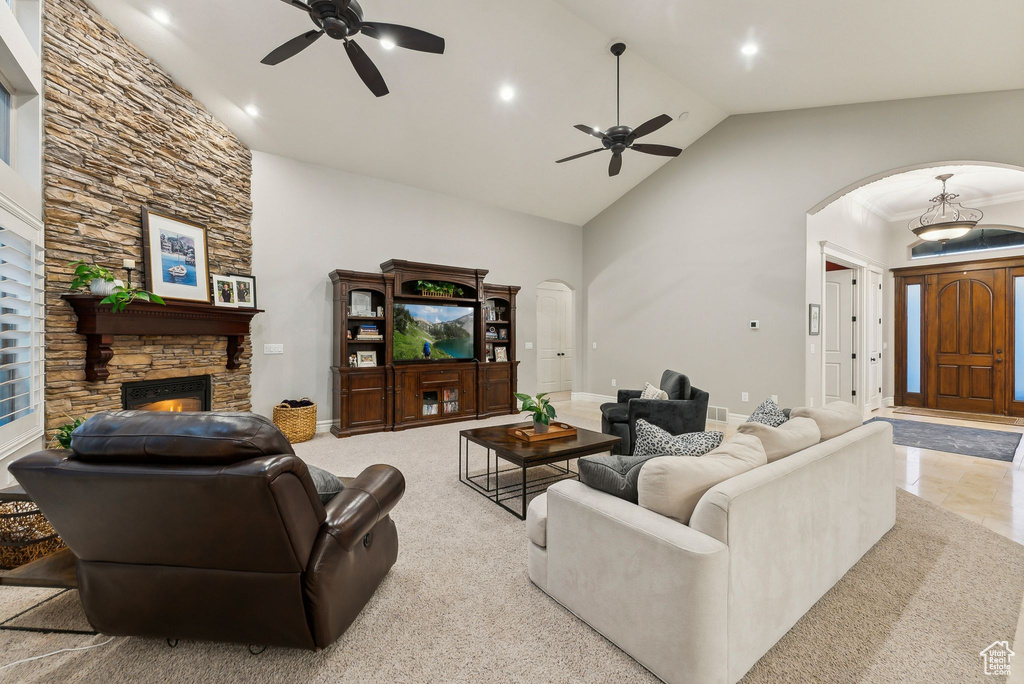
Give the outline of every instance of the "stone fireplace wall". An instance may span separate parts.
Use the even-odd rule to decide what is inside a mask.
[[[76,321],[71,307],[60,298],[72,280],[68,262],[81,258],[111,269],[123,278],[122,259],[134,257],[140,269],[132,275],[136,285],[144,278],[140,211],[143,205],[201,223],[207,226],[210,270],[214,273],[251,273],[251,152],[170,76],[126,40],[94,9],[82,0],[45,0],[43,61],[45,88],[44,131],[45,234],[47,253],[46,404],[48,430],[78,416],[121,407],[121,382],[205,374],[213,376],[213,410],[250,410],[251,351],[248,338],[241,368],[226,370],[226,338],[209,337],[117,337],[106,382],[87,382],[84,375],[85,339],[74,332]]]

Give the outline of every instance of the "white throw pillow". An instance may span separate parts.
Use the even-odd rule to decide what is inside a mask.
[[[769,398],[760,404],[749,417],[747,422],[754,422],[764,424],[773,427],[777,427],[786,422],[787,418],[785,414],[775,401]]]
[[[719,483],[765,464],[767,460],[761,441],[752,435],[737,434],[719,447],[700,458],[657,457],[647,461],[641,469],[638,481],[638,502],[640,506],[683,523],[687,524],[698,503],[705,493]]]
[[[649,383],[646,383],[640,397],[642,399],[668,400],[668,393]]]
[[[742,424],[738,427],[738,433],[755,436],[761,441],[766,453],[767,461],[770,463],[817,444],[821,439],[821,433],[815,421],[809,418],[796,417],[789,420],[778,427],[774,427],[756,422],[749,422]]]
[[[702,456],[721,445],[725,433],[717,431],[684,433],[674,436],[663,429],[650,423],[643,419],[637,419],[635,428],[636,438],[633,456],[665,455],[680,456]]]
[[[862,425],[863,417],[860,409],[851,403],[842,401],[836,401],[819,408],[798,407],[791,411],[791,418],[804,417],[813,419],[819,428],[821,435],[821,442],[834,438]]]

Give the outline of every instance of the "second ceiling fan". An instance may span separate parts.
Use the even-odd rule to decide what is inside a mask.
[[[625,43],[617,43],[611,46],[611,51],[616,57],[617,82],[616,97],[616,125],[605,131],[579,123],[575,128],[602,141],[603,147],[567,157],[556,161],[556,163],[562,163],[607,150],[613,152],[608,171],[608,176],[615,176],[620,172],[622,164],[622,153],[629,149],[642,153],[660,156],[676,157],[683,151],[679,148],[657,144],[634,143],[637,139],[655,132],[672,121],[672,117],[666,114],[658,116],[642,124],[635,129],[621,125],[619,117],[620,101],[620,76],[619,61],[626,48]]]

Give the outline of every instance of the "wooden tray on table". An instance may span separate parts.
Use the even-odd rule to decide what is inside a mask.
[[[539,442],[548,440],[575,437],[578,430],[574,427],[565,423],[557,422],[551,422],[549,426],[548,432],[541,434],[535,432],[533,427],[521,426],[512,427],[507,429],[508,434],[513,437],[529,443]]]

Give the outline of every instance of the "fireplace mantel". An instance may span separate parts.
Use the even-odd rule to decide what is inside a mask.
[[[87,337],[86,365],[85,369],[87,381],[105,381],[110,374],[106,367],[114,355],[112,347],[115,335],[213,335],[228,337],[226,368],[233,370],[240,366],[245,336],[249,334],[251,320],[261,309],[218,307],[213,305],[169,300],[163,305],[135,301],[123,312],[113,313],[110,305],[100,305],[102,297],[86,294],[65,294],[61,297],[74,308],[78,319],[76,332]]]

